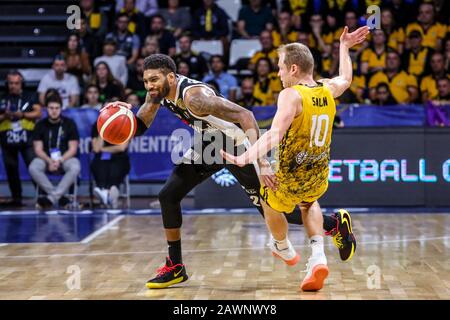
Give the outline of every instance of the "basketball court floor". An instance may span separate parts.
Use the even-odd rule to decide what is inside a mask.
[[[36,211],[0,212],[0,299],[206,299],[210,300],[245,299],[450,299],[450,215],[442,210],[438,212],[368,213],[354,212],[352,216],[358,243],[356,254],[350,262],[341,262],[338,253],[330,238],[325,239],[330,274],[323,289],[315,293],[305,293],[298,290],[310,252],[305,237],[303,227],[290,227],[290,239],[303,258],[295,267],[289,267],[272,256],[268,246],[268,233],[261,217],[252,210],[189,210],[184,213],[183,238],[184,260],[190,280],[173,288],[154,290],[146,290],[145,283],[162,264],[167,253],[162,227],[162,221],[158,210],[136,210],[131,212],[109,211],[50,211],[42,214]]]

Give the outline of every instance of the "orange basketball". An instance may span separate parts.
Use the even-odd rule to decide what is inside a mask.
[[[136,131],[137,124],[136,119],[132,111],[122,106],[114,104],[102,109],[97,120],[97,127],[100,137],[104,140],[114,145],[123,144],[133,137]]]

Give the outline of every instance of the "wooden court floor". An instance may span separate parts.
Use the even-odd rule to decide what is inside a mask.
[[[87,243],[45,244],[8,244],[0,247],[0,299],[241,299],[450,299],[450,214],[353,214],[354,230],[358,240],[358,249],[352,261],[345,263],[340,261],[337,250],[330,239],[326,239],[326,251],[330,272],[325,287],[318,293],[305,293],[298,291],[310,250],[307,246],[303,228],[291,227],[289,237],[302,256],[300,263],[291,268],[273,257],[267,247],[268,233],[259,215],[193,215],[184,217],[183,239],[184,257],[190,280],[177,287],[159,290],[147,290],[144,285],[146,281],[162,263],[166,253],[166,245],[161,227],[162,223],[160,216],[119,216],[109,228]]]

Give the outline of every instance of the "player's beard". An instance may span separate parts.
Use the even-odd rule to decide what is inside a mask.
[[[151,98],[153,104],[157,104],[161,102],[161,100],[168,96],[168,95],[170,91],[170,85],[167,79],[167,77],[164,81],[162,89],[156,97]]]

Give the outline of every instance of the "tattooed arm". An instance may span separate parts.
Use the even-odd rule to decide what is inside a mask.
[[[186,92],[185,97],[185,101],[186,105],[193,114],[202,117],[211,115],[226,121],[234,123],[239,123],[242,129],[248,137],[251,144],[255,143],[259,136],[259,128],[252,112],[224,98],[217,96],[207,89],[203,87],[193,87]]]
[[[258,125],[254,117],[252,112],[226,99],[217,96],[210,91],[203,87],[193,87],[186,92],[185,97],[185,101],[186,105],[193,114],[203,117],[206,116],[211,115],[226,121],[235,123],[239,123],[252,145],[258,140],[260,133]],[[258,159],[259,169],[258,173],[261,183],[268,186],[272,189],[276,189],[278,184],[269,162],[265,157]]]

